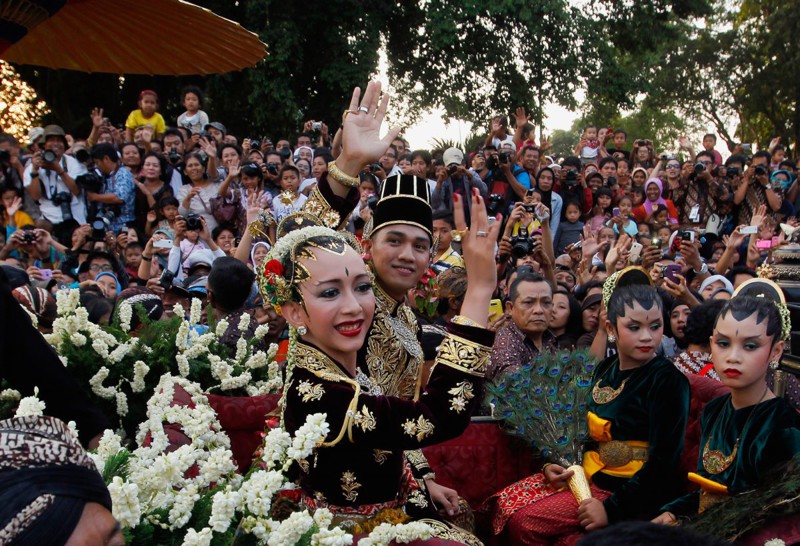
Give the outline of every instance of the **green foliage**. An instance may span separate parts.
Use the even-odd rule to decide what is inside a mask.
[[[585,350],[572,352],[562,351],[556,354],[542,353],[532,362],[522,365],[518,369],[500,376],[495,383],[487,385],[489,400],[494,406],[494,415],[502,418],[509,433],[524,439],[532,446],[540,450],[543,456],[566,467],[581,462],[584,441],[588,438],[587,407],[595,362]]]
[[[106,485],[110,484],[115,476],[118,476],[127,479],[128,473],[128,463],[132,453],[126,449],[122,449],[116,454],[111,456],[106,460],[102,475],[104,481]]]
[[[563,157],[574,155],[574,148],[579,140],[580,136],[579,130],[563,130],[559,129],[554,131],[550,137],[551,149],[551,153],[557,154]]]

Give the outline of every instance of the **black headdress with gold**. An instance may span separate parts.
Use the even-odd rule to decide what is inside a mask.
[[[791,337],[791,315],[786,302],[785,296],[781,288],[778,284],[771,280],[763,278],[753,278],[739,285],[734,292],[733,297],[745,297],[764,298],[773,302],[777,307],[781,317],[782,324],[781,339],[789,341]]]
[[[410,175],[396,175],[387,178],[383,183],[380,190],[380,197],[374,211],[372,233],[388,225],[409,225],[418,227],[424,230],[432,240],[433,236],[432,211],[430,200],[430,189],[426,179]]]
[[[602,288],[604,307],[608,308],[609,302],[615,289],[635,284],[652,286],[652,280],[646,270],[639,266],[630,266],[614,273],[606,279]]]

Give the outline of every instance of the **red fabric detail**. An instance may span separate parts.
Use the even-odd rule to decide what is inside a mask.
[[[710,371],[714,369],[713,364],[714,363],[708,363],[699,371],[697,375],[702,377],[706,377]]]
[[[680,471],[682,476],[686,476],[690,472],[696,472],[699,458],[699,447],[701,429],[700,424],[700,418],[705,404],[712,399],[726,394],[731,391],[720,382],[710,378],[692,374],[686,374],[690,384],[691,396],[683,451],[681,455]],[[686,481],[687,491],[696,490],[699,486]]]
[[[534,470],[533,461],[534,457],[533,450],[517,439],[508,436],[500,428],[496,422],[472,422],[461,436],[443,443],[422,449],[431,467],[435,471],[437,483],[455,489],[475,511],[487,498],[503,488],[531,474]]]
[[[289,340],[282,340],[278,345],[278,350],[275,356],[275,361],[279,363],[285,363],[288,357],[288,352]]]
[[[506,526],[502,544],[517,546],[560,544],[573,544],[584,533],[577,519],[577,502],[571,491],[565,490],[545,497],[517,511],[509,520]],[[609,497],[611,493],[591,484],[592,497],[602,501]]]
[[[494,534],[498,534],[502,531],[508,520],[515,512],[533,503],[541,500],[555,493],[545,482],[545,476],[541,473],[536,473],[505,488],[487,500],[487,506],[495,505],[492,527]]]
[[[207,397],[210,405],[217,413],[221,427],[229,437],[231,441],[231,449],[240,471],[244,474],[250,466],[253,454],[260,445],[268,413],[276,409],[280,398],[278,394],[247,397],[234,397],[208,394]]]

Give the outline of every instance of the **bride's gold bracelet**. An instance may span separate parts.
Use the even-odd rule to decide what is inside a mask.
[[[340,183],[345,186],[352,187],[357,187],[361,184],[359,178],[348,175],[336,166],[335,161],[333,161],[328,164],[328,176],[332,178],[335,181]]]

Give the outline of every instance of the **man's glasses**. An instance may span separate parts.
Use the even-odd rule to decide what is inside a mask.
[[[113,271],[113,267],[109,264],[102,264],[104,265],[96,264],[92,264],[89,269],[93,272],[100,272],[98,271],[107,272],[111,272]]]

